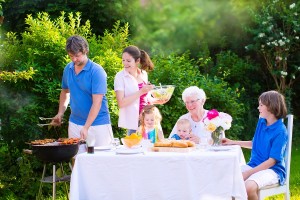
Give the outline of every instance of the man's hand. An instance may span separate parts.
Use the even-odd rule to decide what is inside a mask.
[[[50,124],[54,126],[60,126],[62,124],[63,114],[58,113],[55,117],[54,116]]]
[[[88,132],[88,128],[83,127],[80,132],[81,138],[82,140],[86,140],[87,138]]]

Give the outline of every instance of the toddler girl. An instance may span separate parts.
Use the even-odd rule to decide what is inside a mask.
[[[138,132],[141,133],[141,134],[144,139],[148,139],[153,143],[154,143],[158,140],[162,140],[164,138],[160,122],[161,122],[162,118],[162,117],[158,109],[158,108],[153,105],[146,105],[141,112],[140,117],[140,127],[138,128]]]

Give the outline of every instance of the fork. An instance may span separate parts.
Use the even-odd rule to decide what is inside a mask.
[[[51,118],[39,117],[40,120],[52,120],[54,118]]]
[[[40,127],[52,125],[54,124],[48,123],[44,124],[36,124]],[[63,123],[62,121],[61,124]]]

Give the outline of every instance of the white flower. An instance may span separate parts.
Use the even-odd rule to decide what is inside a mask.
[[[263,37],[265,36],[265,33],[259,33],[258,37],[262,38]]]
[[[298,70],[300,70],[300,67],[298,67]]]
[[[299,14],[296,12],[293,14],[296,16]]]
[[[285,42],[284,42],[280,39],[278,42],[280,46],[286,45],[285,44]]]
[[[268,47],[270,44],[270,42],[267,42]]]
[[[221,127],[224,129],[222,130],[226,130],[230,129],[232,121],[232,117],[228,114],[223,112],[218,112],[219,116],[217,116],[209,120],[209,119],[207,116],[203,121],[203,122],[206,128],[211,131],[214,131],[216,128]]]
[[[295,79],[295,75],[294,76],[293,74],[292,79]]]
[[[271,31],[273,29],[273,25],[271,25],[268,27],[268,31]]]
[[[276,56],[276,60],[280,60],[281,62],[282,58],[283,57],[278,56]]]
[[[282,77],[287,76],[287,72],[281,71],[280,74],[281,72],[281,76],[284,76]]]
[[[299,36],[297,36],[294,38],[298,40],[299,38]]]
[[[283,36],[283,34],[284,33],[280,32],[280,35]]]
[[[261,45],[261,48],[264,48],[265,46],[266,45]]]
[[[274,45],[277,46],[278,46],[278,45],[277,41],[270,42]]]
[[[294,3],[290,5],[289,8],[292,9],[295,7],[295,3]]]

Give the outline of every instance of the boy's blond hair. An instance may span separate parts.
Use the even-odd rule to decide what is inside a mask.
[[[189,125],[190,130],[191,128],[191,124],[189,120],[187,119],[179,119],[176,124],[176,128],[177,127],[181,125]]]

